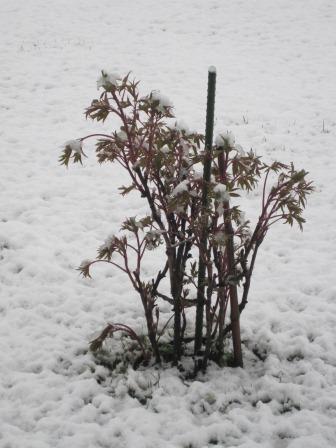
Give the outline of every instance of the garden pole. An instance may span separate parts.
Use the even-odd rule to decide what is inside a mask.
[[[201,246],[199,259],[198,280],[197,302],[196,309],[195,339],[194,354],[197,355],[201,349],[202,345],[203,319],[205,290],[205,280],[206,268],[204,260],[201,255],[202,251],[204,256],[207,248],[208,232],[208,219],[206,209],[208,205],[208,193],[211,174],[211,157],[213,137],[215,99],[216,77],[216,68],[212,65],[208,70],[208,81],[207,102],[206,119],[205,142],[205,151],[203,177],[202,202],[203,211],[202,212],[202,225]]]

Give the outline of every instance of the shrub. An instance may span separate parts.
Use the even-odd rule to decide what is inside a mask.
[[[239,317],[246,306],[258,250],[271,226],[280,221],[292,225],[295,221],[301,229],[304,222],[302,215],[307,195],[313,191],[312,183],[306,180],[306,172],[280,162],[266,163],[253,151],[245,152],[235,141],[232,134],[226,132],[218,135],[212,148],[204,148],[204,136],[186,129],[175,122],[172,105],[166,97],[155,91],[140,97],[137,81],[131,80],[129,74],[123,78],[103,71],[97,86],[103,91],[98,99],[94,99],[86,111],[86,117],[104,123],[110,116],[118,120],[120,127],[111,133],[93,134],[66,143],[59,161],[66,166],[71,162],[83,163],[83,142],[89,138],[96,138],[96,153],[99,163],[114,163],[120,165],[129,178],[129,184],[118,188],[124,197],[134,190],[148,203],[148,215],[141,217],[129,217],[122,223],[120,234],[110,236],[98,250],[97,259],[83,262],[79,268],[84,277],[90,277],[93,264],[107,263],[125,273],[141,301],[147,326],[148,347],[144,345],[134,330],[124,324],[111,322],[91,345],[94,350],[100,348],[106,338],[117,331],[122,331],[139,344],[145,362],[153,356],[157,364],[161,361],[163,353],[167,353],[167,344],[160,344],[161,336],[173,321],[172,355],[175,365],[188,353],[187,345],[198,339],[193,352],[196,372],[199,368],[205,369],[209,359],[214,359],[221,364],[225,358],[224,343],[227,336],[232,332],[234,353],[233,365],[242,366]],[[261,213],[254,228],[236,203],[241,195],[254,190],[261,186]],[[147,252],[160,248],[164,248],[164,261],[150,280],[146,280],[143,271],[143,261]],[[160,307],[163,302],[169,302],[173,308],[172,316],[164,323],[160,323]],[[202,176],[202,166],[211,159],[211,178],[207,183]],[[201,322],[190,335],[196,307],[198,315],[196,319]],[[198,278],[200,261],[205,267],[204,280]],[[167,276],[170,288],[162,289],[162,280]],[[200,289],[200,281],[203,281],[204,293],[195,298]]]

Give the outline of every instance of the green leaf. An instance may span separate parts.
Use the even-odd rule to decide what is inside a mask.
[[[68,166],[72,152],[72,150],[70,146],[68,145],[66,145],[63,151],[63,152],[59,158],[59,161],[61,165],[65,165],[67,168]]]
[[[118,190],[120,190],[120,194],[123,196],[127,195],[128,194],[133,190],[136,189],[136,186],[133,184],[129,186],[128,187],[124,186],[119,187]]]
[[[77,269],[84,278],[92,278],[90,274],[90,267],[92,262],[85,260],[87,261],[83,261],[79,267]]]

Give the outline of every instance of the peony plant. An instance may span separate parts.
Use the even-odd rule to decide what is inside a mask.
[[[86,156],[83,149],[86,140],[94,138],[96,142],[96,155],[99,163],[110,163],[119,165],[129,179],[129,183],[118,188],[124,197],[134,191],[148,204],[148,213],[143,217],[131,216],[121,224],[120,234],[110,236],[99,248],[96,257],[81,264],[79,270],[84,277],[91,277],[93,266],[99,263],[107,263],[123,272],[138,295],[142,305],[147,329],[146,341],[125,323],[110,323],[90,345],[93,350],[101,349],[107,337],[120,330],[138,345],[141,353],[139,362],[148,363],[152,358],[157,364],[170,358],[177,366],[183,356],[192,356],[195,361],[195,371],[205,370],[210,358],[222,365],[226,362],[225,341],[232,334],[233,348],[232,365],[243,366],[240,333],[240,316],[247,304],[253,272],[259,248],[271,227],[278,222],[289,224],[297,223],[301,230],[305,221],[302,215],[307,197],[313,190],[312,183],[306,179],[308,172],[280,162],[266,163],[252,150],[246,152],[236,143],[232,133],[220,132],[211,148],[204,148],[204,135],[190,131],[175,120],[172,103],[156,90],[142,97],[138,90],[139,82],[131,79],[130,73],[123,77],[103,70],[97,84],[102,94],[85,110],[86,117],[103,124],[110,118],[119,123],[113,132],[93,134],[66,142],[59,162],[67,167],[70,162],[81,163]],[[239,204],[239,197],[261,187],[260,216],[254,225],[247,219]],[[144,271],[144,260],[148,251],[160,251],[155,272],[149,280]],[[171,316],[162,323],[160,310],[165,302],[172,306]],[[200,262],[205,266],[204,291],[200,291],[198,278]],[[211,160],[211,175],[208,182],[202,175],[204,164]],[[167,359],[167,343],[172,349]],[[165,333],[166,343],[161,342]],[[168,340],[171,329],[172,340]]]

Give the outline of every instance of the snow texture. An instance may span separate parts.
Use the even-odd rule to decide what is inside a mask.
[[[335,33],[336,5],[334,0],[184,0],[123,0],[79,1],[17,0],[1,2],[0,131],[1,142],[0,197],[0,448],[205,448],[216,447],[263,448],[334,448],[336,444],[336,335],[336,227],[329,224],[336,221],[336,108]],[[241,320],[245,369],[210,367],[209,372],[194,382],[182,380],[177,369],[133,371],[111,375],[107,368],[97,364],[87,350],[90,339],[109,322],[123,322],[141,333],[146,330],[139,301],[122,272],[101,265],[94,268],[93,279],[82,279],[75,269],[84,257],[92,258],[108,234],[117,233],[126,216],[145,216],[147,207],[138,195],[119,196],[117,187],[128,184],[120,167],[95,162],[93,142],[85,141],[85,165],[71,165],[68,170],[58,164],[61,142],[103,130],[102,126],[85,120],[82,112],[97,95],[95,79],[107,63],[124,76],[131,70],[140,81],[141,95],[158,88],[174,100],[176,116],[204,133],[208,67],[217,64],[216,127],[232,131],[244,148],[251,148],[269,161],[276,159],[306,168],[317,189],[308,204],[304,233],[278,224],[261,246],[248,304]],[[241,200],[252,224],[259,215],[262,190]],[[160,260],[154,250],[147,268],[154,269]],[[160,323],[171,313],[169,307],[161,313]],[[103,129],[108,132],[117,128],[106,122]]]

